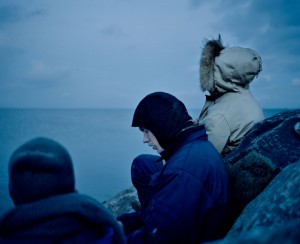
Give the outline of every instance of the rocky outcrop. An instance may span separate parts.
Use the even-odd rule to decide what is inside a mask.
[[[114,197],[103,203],[105,207],[107,207],[111,212],[116,217],[124,213],[129,213],[135,211],[133,207],[135,203],[137,206],[139,202],[136,190],[133,186],[131,188],[124,190],[116,195]]]
[[[268,234],[269,243],[273,243],[281,232],[290,232],[290,230],[283,229],[287,224],[294,228],[296,226],[300,227],[300,159],[297,162],[290,165],[283,169],[281,173],[277,175],[261,194],[260,194],[252,201],[247,205],[228,233],[226,238],[231,244],[230,240],[234,240],[236,237],[243,236],[243,240],[249,239],[250,240],[254,237],[260,236],[260,240],[263,240]],[[299,231],[297,229],[297,233],[297,237],[300,237]]]
[[[270,159],[275,166],[281,169],[289,164],[298,160],[300,155],[299,149],[300,141],[300,110],[286,110],[288,111],[281,112],[254,125],[251,131],[246,135],[237,149],[224,158],[225,162],[232,165],[236,163],[242,158],[252,152],[256,152]]]
[[[251,131],[242,141],[238,148],[224,158],[225,164],[228,170],[232,185],[234,199],[237,209],[241,210],[264,189],[279,172],[288,165],[297,161],[300,157],[300,134],[299,130],[300,120],[300,110],[293,110],[280,113],[261,122],[256,124]]]
[[[238,244],[254,244],[252,243],[261,244],[271,244],[269,243],[276,244],[298,244],[300,239],[300,231],[299,233],[300,225],[300,219],[295,219],[285,222],[284,222],[274,228],[270,228],[270,226],[264,226],[255,228],[254,230],[246,234],[242,234],[234,238],[226,238],[222,240],[211,242],[208,243],[213,244],[233,244],[231,243]]]
[[[292,110],[280,113],[261,122],[255,125],[249,134],[247,134],[237,149],[224,158],[225,163],[230,177],[233,191],[233,202],[237,211],[234,217],[235,222],[225,238],[216,243],[299,243],[300,235],[299,229],[300,225],[300,110]],[[104,204],[117,216],[122,213],[134,211],[131,204],[138,202],[137,194],[133,187],[119,194]]]

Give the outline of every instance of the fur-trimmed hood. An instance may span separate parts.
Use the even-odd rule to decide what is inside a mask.
[[[224,47],[220,35],[217,40],[209,40],[204,46],[200,61],[200,85],[202,90],[210,92],[210,94],[222,94],[228,92],[237,92],[241,89],[247,89],[250,82],[259,74],[262,69],[262,61],[260,56],[253,50],[249,48],[237,47]]]

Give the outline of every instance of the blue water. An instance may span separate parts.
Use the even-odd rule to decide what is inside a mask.
[[[133,110],[119,109],[0,109],[0,209],[0,214],[2,213],[12,205],[8,192],[8,183],[7,164],[10,156],[15,149],[23,143],[35,137],[40,136],[49,137],[56,140],[65,146],[71,155],[73,160],[76,179],[76,187],[78,191],[92,196],[101,201],[107,200],[117,193],[131,186],[130,175],[130,167],[132,159],[137,155],[143,153],[156,153],[151,149],[142,143],[142,135],[139,130],[130,127]],[[281,109],[273,110],[264,110],[265,116],[269,117],[283,110]],[[200,112],[196,110],[189,111],[193,118],[197,117]]]

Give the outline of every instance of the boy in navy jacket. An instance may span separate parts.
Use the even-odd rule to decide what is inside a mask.
[[[141,155],[133,160],[131,172],[132,182],[137,189],[141,207],[141,211],[119,216],[118,220],[122,222],[126,233],[128,243],[198,243],[219,238],[226,234],[226,219],[229,200],[229,188],[228,177],[221,157],[213,145],[209,142],[203,125],[198,126],[194,124],[183,103],[175,97],[167,93],[157,92],[148,95],[138,104],[133,117],[132,126],[140,129],[144,133],[143,141],[159,153],[159,156],[149,155]]]

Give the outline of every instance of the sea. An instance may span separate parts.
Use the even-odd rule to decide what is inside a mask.
[[[156,152],[146,145],[142,143],[142,134],[138,129],[130,127],[133,114],[133,109],[0,109],[0,215],[13,206],[8,191],[8,162],[11,155],[15,149],[25,142],[36,137],[47,137],[55,140],[62,144],[69,152],[72,158],[74,167],[76,182],[76,188],[78,192],[92,196],[101,202],[106,201],[121,191],[131,186],[130,173],[130,168],[133,158],[138,155],[144,153],[148,153],[155,154]],[[284,110],[285,109],[264,109],[264,113],[266,118],[271,116]],[[196,109],[190,109],[189,112],[193,118],[197,118],[200,111]]]

